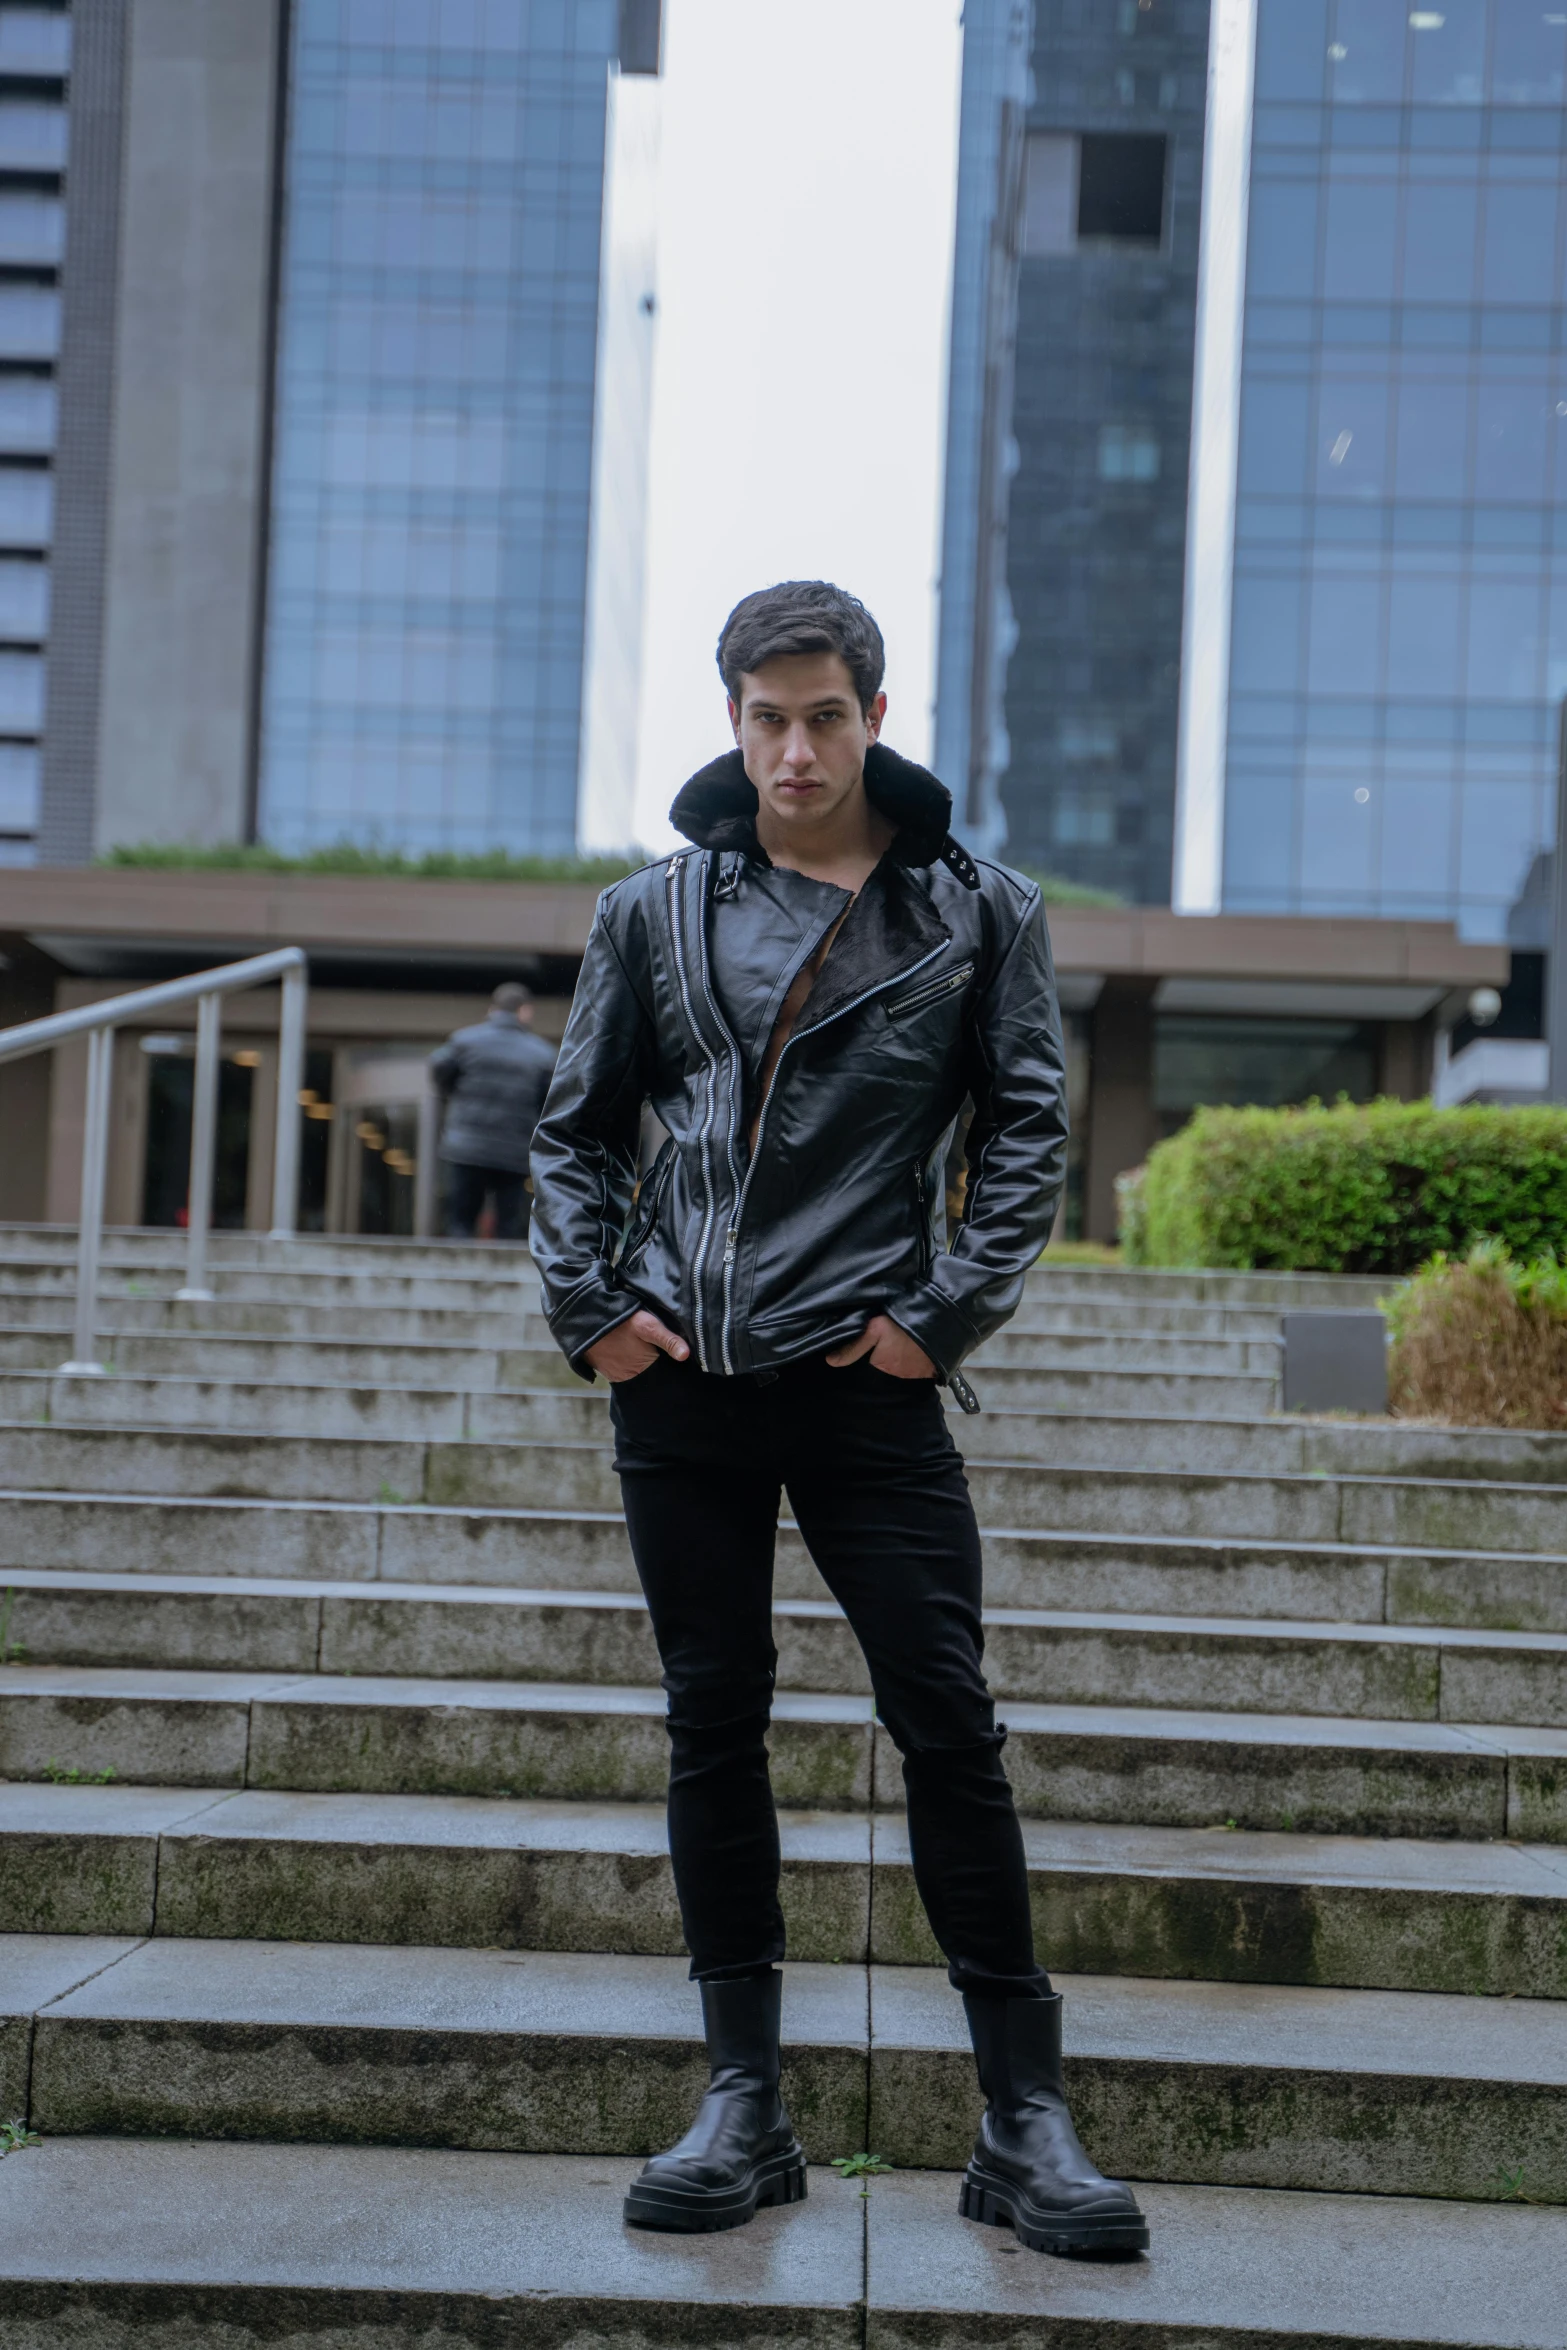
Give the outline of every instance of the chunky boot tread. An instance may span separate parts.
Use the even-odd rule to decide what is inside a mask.
[[[1125,2255],[1149,2250],[1150,2234],[1147,2222],[1138,2211],[1056,2213],[1032,2204],[1018,2187],[971,2165],[960,2186],[959,2215],[986,2225],[1011,2228],[1021,2243],[1031,2249],[1053,2255]]]
[[[624,2216],[627,2224],[667,2232],[718,2232],[746,2224],[758,2209],[804,2202],[808,2191],[804,2153],[796,2140],[788,2149],[759,2163],[746,2181],[707,2189],[694,2183],[643,2174],[632,2186],[625,2197]]]

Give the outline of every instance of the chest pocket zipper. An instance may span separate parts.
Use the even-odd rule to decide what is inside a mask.
[[[964,988],[973,976],[974,964],[969,962],[923,983],[902,996],[890,1000],[886,1006],[888,1017],[902,1017],[918,1011]]]

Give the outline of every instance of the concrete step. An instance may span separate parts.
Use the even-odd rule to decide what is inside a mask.
[[[1301,1273],[1130,1267],[1117,1265],[1071,1266],[1045,1255],[1028,1276],[1028,1294],[1061,1298],[1123,1299],[1141,1307],[1153,1302],[1197,1303],[1301,1309],[1324,1308],[1354,1309],[1373,1305],[1389,1286],[1387,1277]]]
[[[99,1573],[60,1576],[36,1570],[9,1575],[6,1641],[15,1660],[37,1665],[140,1666],[645,1686],[660,1666],[644,1604],[632,1593],[224,1577],[173,1578]],[[986,1677],[999,1696],[1049,1703],[1173,1706],[1416,1720],[1567,1725],[1567,1634],[1238,1619],[990,1607],[986,1611]],[[832,1600],[778,1599],[773,1614],[780,1683],[787,1688],[864,1694],[871,1683],[849,1626]]]
[[[1047,2338],[1137,2350],[1266,2343],[1275,2350],[1557,2350],[1567,2215],[1550,2208],[1153,2185],[1143,2192],[1156,2252],[1133,2263],[1058,2262],[1022,2252],[1009,2232],[959,2220],[950,2173],[893,2172],[862,2193],[830,2171],[812,2171],[808,2200],[718,2237],[653,2236],[622,2226],[619,2209],[636,2160],[456,2152],[436,2149],[59,2138],[0,2165],[0,2216],[8,2251],[0,2308],[15,2350],[59,2350],[66,2342],[327,2342],[391,2350],[493,2350],[500,2342],[613,2341],[629,2350],[686,2350],[698,2343],[742,2350],[983,2350]]]
[[[706,2084],[697,1999],[680,1959],[173,1939],[71,1949],[0,1937],[0,2007],[30,2038],[26,2117],[40,2132],[419,2144],[557,2154],[649,2154],[681,2133]],[[1492,2199],[1521,2145],[1526,2189],[1538,2203],[1567,2203],[1567,2003],[1465,2002],[1435,1995],[1143,1982],[1062,1976],[1068,2090],[1083,2138],[1110,2171],[1189,2183]],[[935,1970],[794,1965],[784,1973],[784,2091],[808,2158],[873,2144],[901,2167],[962,2168],[983,2107],[960,2003]]]
[[[350,1941],[673,1956],[684,1948],[668,1857],[663,1801],[630,1804],[409,1796],[366,1796],[12,1783],[0,1786],[0,1930],[40,1933],[120,1933],[323,1942]],[[869,1954],[872,1821],[865,1814],[800,1812],[785,1806],[780,1815],[783,1902],[791,1953],[804,1962],[864,1962]],[[919,1962],[930,1948],[922,1918],[916,1934],[904,1926],[884,1946],[900,1961]],[[887,1883],[900,1885],[909,1875],[906,1851],[888,1863]],[[1535,1953],[1519,1979],[1546,1981]]]
[[[490,1348],[516,1345],[521,1335],[542,1319],[531,1311],[532,1300],[479,1310],[456,1305],[405,1307],[258,1296],[247,1301],[225,1292],[207,1301],[178,1299],[166,1290],[153,1295],[144,1286],[140,1293],[100,1297],[100,1327],[108,1345],[122,1334],[229,1335],[371,1343],[381,1348],[424,1344]],[[68,1341],[72,1332],[74,1297],[68,1288],[57,1293],[7,1287],[0,1280],[0,1321],[10,1330],[45,1331]]]
[[[262,1383],[306,1388],[391,1386],[399,1389],[466,1392],[545,1387],[606,1396],[583,1385],[535,1317],[521,1316],[490,1346],[317,1336],[301,1337],[222,1331],[135,1330],[104,1333],[100,1348],[116,1394],[134,1399],[133,1381],[160,1380]],[[1277,1401],[1277,1351],[1242,1345],[1141,1342],[1129,1337],[1022,1338],[981,1349],[971,1367],[997,1403],[1016,1407],[1239,1416],[1267,1414]],[[52,1375],[71,1353],[69,1328],[0,1327],[0,1372]],[[121,1416],[141,1420],[153,1416],[130,1400]],[[56,1416],[80,1416],[65,1399],[77,1390],[66,1388]]]
[[[1109,2174],[1221,2185],[1502,2200],[1508,2175],[1521,2168],[1525,2192],[1546,2204],[1567,2199],[1567,2006],[1557,2003],[1478,2002],[1424,1994],[1147,1982],[1062,1976],[1068,2090],[1080,2136]],[[973,2144],[972,2058],[961,2008],[935,1970],[871,1969],[871,2143],[902,2163],[958,2169]]]
[[[120,1272],[100,1300],[105,1330],[242,1330],[287,1335],[375,1339],[387,1344],[448,1340],[481,1345],[516,1342],[518,1314],[543,1322],[537,1290],[504,1288],[501,1303],[489,1306],[465,1304],[460,1288],[445,1306],[364,1305],[338,1297],[238,1297],[229,1275],[218,1275],[219,1294],[207,1301],[179,1299],[174,1293],[180,1276],[172,1272],[156,1281]],[[986,1353],[1019,1336],[1077,1346],[1144,1338],[1157,1347],[1205,1355],[1212,1349],[1241,1352],[1241,1363],[1216,1367],[1266,1368],[1280,1346],[1280,1309],[1180,1304],[1091,1297],[1061,1302],[1048,1290],[1026,1291],[1023,1305]],[[69,1334],[74,1298],[72,1283],[63,1279],[41,1286],[38,1267],[17,1273],[0,1262],[0,1321],[8,1326],[47,1327]]]
[[[678,1955],[683,1947],[668,1858],[663,1806],[394,1795],[343,1795],[10,1783],[0,1787],[0,1930],[31,1933],[161,1935]],[[1052,1968],[1139,1977],[1567,1999],[1567,1851],[1564,1847],[1023,1821],[1037,1945]],[[819,1962],[941,1963],[914,1888],[905,1822],[898,1813],[781,1813],[782,1894],[792,1955]]]
[[[1061,1296],[1078,1294],[1148,1300],[1340,1304],[1363,1300],[1387,1285],[1379,1277],[1071,1264],[1047,1253],[1029,1273],[1027,1286]],[[301,1234],[278,1240],[259,1232],[217,1231],[211,1235],[211,1260],[215,1268],[290,1267],[433,1271],[450,1275],[533,1273],[525,1245],[388,1236]],[[185,1235],[172,1229],[111,1226],[104,1235],[104,1262],[109,1266],[184,1268],[186,1249]],[[74,1263],[77,1237],[74,1226],[12,1223],[0,1227],[0,1265],[42,1262]]]
[[[213,1301],[124,1299],[107,1309],[101,1326],[105,1353],[121,1372],[348,1381],[392,1373],[406,1385],[438,1385],[449,1368],[454,1386],[495,1385],[497,1351],[515,1355],[510,1384],[537,1384],[542,1363],[563,1360],[542,1315],[530,1309],[474,1314],[248,1306]],[[1055,1369],[1276,1378],[1282,1358],[1278,1339],[1171,1335],[1091,1327],[1057,1330],[1032,1318],[1009,1326],[974,1352],[969,1364],[976,1369]],[[53,1370],[60,1346],[68,1353],[73,1331],[72,1300],[0,1295],[0,1369]],[[477,1378],[463,1366],[468,1355],[482,1357]]]
[[[1220,1417],[1159,1411],[1146,1381],[1134,1380],[1136,1409],[1078,1408],[1076,1376],[1004,1371],[986,1378],[986,1409],[971,1418],[948,1409],[970,1469],[1128,1470],[1200,1477],[1283,1477],[1557,1486],[1567,1493],[1567,1440],[1557,1434],[1507,1430],[1452,1430],[1392,1421],[1356,1423],[1277,1416]],[[608,1390],[572,1379],[558,1356],[542,1358],[542,1367],[562,1375],[530,1388],[524,1381],[536,1358],[500,1351],[501,1392],[235,1381],[159,1377],[49,1378],[41,1374],[0,1373],[0,1461],[12,1432],[48,1426],[134,1430],[139,1427],[263,1436],[439,1438],[502,1445],[611,1445]]]
[[[457,1309],[482,1312],[536,1310],[540,1290],[531,1269],[460,1272],[386,1270],[367,1264],[337,1269],[300,1265],[277,1267],[216,1264],[211,1270],[211,1285],[221,1305],[279,1302],[285,1305],[387,1307],[395,1309]],[[107,1312],[123,1301],[171,1301],[184,1278],[183,1260],[164,1267],[155,1263],[117,1261],[111,1254],[100,1268],[99,1300]],[[75,1255],[60,1260],[9,1264],[2,1272],[9,1293],[73,1300],[76,1283]]]
[[[414,1346],[333,1336],[282,1336],[234,1330],[128,1330],[103,1334],[105,1367],[119,1382],[172,1378],[201,1381],[360,1387],[378,1384],[458,1393],[495,1388],[499,1380],[501,1349],[460,1343],[424,1343]],[[0,1372],[55,1372],[62,1344],[69,1350],[71,1331],[0,1325]],[[558,1363],[564,1379],[580,1385],[556,1349],[549,1356],[541,1347],[527,1357],[534,1385],[562,1383],[545,1376]]]
[[[580,1381],[557,1351],[507,1349],[462,1360],[367,1348],[356,1363],[345,1349],[333,1361],[265,1360],[263,1340],[249,1359],[204,1353],[205,1368],[135,1370],[119,1358],[118,1341],[106,1346],[105,1376],[64,1377],[48,1369],[0,1369],[0,1418],[93,1425],[240,1428],[266,1433],[511,1436],[527,1423],[516,1409],[479,1409],[485,1389],[524,1388],[598,1406],[593,1425],[608,1440],[608,1389]],[[1086,1414],[1110,1427],[1103,1415],[1184,1414],[1203,1430],[1218,1415],[1262,1414],[1271,1408],[1277,1385],[1272,1379],[1181,1373],[1004,1367],[983,1373],[986,1402],[1037,1412]],[[333,1376],[336,1367],[352,1374],[358,1385]]]
[[[221,1229],[210,1234],[209,1251],[212,1268],[274,1267],[427,1268],[453,1273],[533,1271],[526,1247],[518,1244],[393,1236],[301,1233],[278,1239],[267,1233]],[[171,1228],[109,1226],[102,1237],[105,1264],[183,1270],[188,1246],[184,1233]],[[0,1225],[0,1265],[54,1262],[74,1264],[78,1237],[76,1226],[11,1222]]]
[[[553,1430],[578,1399],[541,1390],[530,1396],[442,1398],[430,1417],[506,1418],[514,1432],[504,1439],[242,1433],[225,1429],[92,1427],[11,1421],[0,1427],[0,1476],[8,1489],[425,1503],[472,1510],[566,1508],[617,1514],[619,1494],[607,1446],[554,1439]],[[966,1469],[982,1526],[999,1531],[1070,1528],[1093,1534],[1555,1554],[1567,1519],[1567,1490],[1537,1482],[1491,1478],[1202,1471],[1123,1465],[1048,1466],[1036,1461],[981,1457],[971,1449]],[[366,1417],[407,1399],[369,1395]],[[1127,1424],[1155,1441],[1157,1422]],[[231,1399],[267,1390],[226,1390]],[[515,1433],[530,1426],[536,1442]]]
[[[20,1665],[0,1666],[0,1776],[38,1781],[60,1772],[171,1786],[241,1786],[324,1792],[508,1795],[565,1800],[657,1801],[668,1770],[663,1695],[657,1688]],[[1234,1825],[1262,1829],[1567,1843],[1567,1729],[1117,1706],[1042,1705],[1004,1698],[997,1709],[1009,1728],[1008,1767],[1020,1811],[1032,1816],[1173,1826]],[[896,1755],[863,1696],[780,1691],[770,1737],[774,1787],[784,1805],[831,1810],[896,1807],[903,1793]]]
[[[1029,1285],[1018,1311],[1000,1335],[1003,1339],[1011,1332],[1155,1337],[1166,1343],[1201,1344],[1244,1344],[1276,1349],[1281,1342],[1281,1306],[1193,1302],[1120,1296],[1095,1291],[1071,1293],[1061,1288],[1058,1279]]]
[[[91,1941],[75,1952],[50,1939],[57,1981],[39,1983],[41,1953],[25,1938],[0,1937],[0,2013],[30,2000],[40,2012],[14,2020],[32,2026],[29,2119],[44,2134],[139,2134],[427,2144],[556,2153],[648,2154],[682,2133],[706,2085],[697,1995],[679,1958],[165,1939],[134,1946]],[[806,2149],[817,2161],[867,2144],[868,1972],[860,1966],[791,1965],[785,2092]],[[21,1997],[5,1989],[13,1951]]]
[[[340,1582],[355,1580],[633,1592],[639,1588],[619,1513],[447,1509],[400,1503],[248,1500],[67,1491],[0,1492],[0,1579],[36,1571],[92,1571],[109,1558],[118,1573]],[[1567,1557],[1350,1544],[1232,1543],[1212,1538],[983,1531],[986,1590],[993,1605],[1071,1609],[1089,1597],[1107,1612],[1457,1626],[1506,1631],[1567,1631]],[[827,1596],[796,1531],[784,1520],[778,1542],[774,1589],[784,1599]]]
[[[464,1306],[476,1309],[537,1300],[539,1282],[528,1258],[498,1247],[445,1258],[415,1252],[382,1256],[336,1245],[323,1254],[319,1243],[294,1243],[275,1257],[214,1254],[210,1283],[220,1297],[244,1300],[271,1296],[288,1301]],[[1038,1269],[1026,1276],[1021,1312],[1053,1314],[1122,1303],[1139,1312],[1173,1307],[1242,1317],[1237,1334],[1256,1327],[1245,1319],[1313,1306],[1362,1309],[1376,1306],[1389,1285],[1386,1281],[1336,1283],[1332,1277],[1150,1274],[1121,1275]],[[183,1284],[184,1250],[156,1254],[123,1247],[111,1236],[101,1261],[100,1294],[105,1297],[170,1295]],[[56,1294],[74,1291],[75,1248],[0,1257],[0,1283],[8,1290]]]

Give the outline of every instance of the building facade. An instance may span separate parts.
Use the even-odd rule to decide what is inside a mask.
[[[1235,122],[1234,185],[1205,247],[1205,286],[1216,288],[1194,436],[1193,593],[1186,620],[1192,695],[1185,736],[1177,902],[1191,907],[1453,918],[1473,937],[1505,938],[1537,855],[1552,840],[1561,697],[1567,690],[1567,115],[1567,17],[1505,0],[1427,10],[1335,0],[1219,0],[1234,26],[1216,50],[1214,112]]]
[[[965,545],[964,484],[950,447],[943,559],[938,739],[956,743],[964,673],[948,637],[978,646],[975,668],[1001,651],[993,696],[999,748],[975,812],[990,819],[980,836],[1018,862],[1138,901],[1168,903],[1174,818],[1186,511],[1208,25],[1208,0],[1109,0],[1100,8],[1043,0],[1024,10],[1022,136],[1014,170],[1007,171],[992,55],[1017,13],[1007,0],[971,1],[965,16],[964,106],[950,406],[955,426],[1003,373],[1010,393],[1010,448],[1005,417],[997,433],[1008,476],[984,574]],[[964,329],[961,295],[968,247],[989,252],[992,280],[978,332]],[[1015,350],[996,342],[1015,314]],[[996,282],[1010,265],[1012,297]]]
[[[25,612],[24,560],[45,578],[49,634],[13,646],[35,664],[33,733],[0,737],[0,857],[79,863],[122,843],[266,840],[290,852],[348,839],[386,847],[570,854],[578,845],[590,757],[600,775],[591,830],[630,838],[629,764],[617,737],[634,732],[637,636],[614,628],[610,715],[591,754],[583,722],[596,690],[586,666],[595,539],[608,536],[610,572],[639,615],[642,473],[623,451],[596,513],[597,418],[645,415],[652,262],[644,238],[629,338],[607,293],[605,193],[625,120],[650,111],[617,91],[657,77],[662,27],[658,0],[398,0],[75,0],[69,10],[0,6],[0,76],[27,50],[38,96],[0,111],[0,239],[23,237],[22,198],[52,206],[58,250],[35,265],[43,352],[12,356],[0,288],[0,514],[10,473],[34,472],[35,548],[0,544],[0,627],[11,602],[41,630],[40,591]],[[25,709],[25,678],[6,676],[10,639],[0,641],[0,726]],[[25,147],[53,126],[54,165],[24,186]],[[605,354],[633,375],[629,394],[604,382]],[[11,444],[30,429],[46,436],[38,454]]]
[[[1535,948],[1530,873],[1551,845],[1567,654],[1567,17],[1519,0],[1469,0],[1431,11],[1382,0],[1141,0],[1086,11],[1070,0],[1035,0],[1023,184],[967,190],[969,205],[1018,205],[1013,478],[1005,523],[1005,611],[1016,633],[1004,686],[1006,766],[996,794],[1010,856],[1128,898],[1185,909],[1454,919],[1469,933]],[[955,592],[975,588],[948,503]],[[975,366],[953,338],[954,414]]]
[[[60,268],[64,245],[64,180],[71,25],[63,10],[0,9],[0,313],[0,864],[24,862],[31,858],[38,821],[50,596],[48,552],[53,534],[61,340]]]

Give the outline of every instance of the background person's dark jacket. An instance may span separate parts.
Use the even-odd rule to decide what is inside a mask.
[[[1014,1311],[1051,1228],[1064,1181],[1067,1130],[1061,1030],[1039,889],[1024,876],[971,858],[947,836],[951,796],[928,772],[876,745],[866,757],[866,793],[900,832],[850,909],[780,1058],[751,1160],[745,1058],[736,1037],[765,1038],[787,987],[849,895],[817,886],[809,919],[798,912],[802,893],[774,887],[755,832],[756,794],[737,752],[704,769],[678,796],[671,820],[699,846],[648,866],[602,896],[532,1159],[535,1201],[530,1240],[554,1337],[579,1371],[588,1347],[641,1303],[684,1333],[705,1369],[742,1374],[830,1348],[888,1312],[947,1376]],[[940,1203],[945,1142],[967,1095],[974,1099],[965,1218],[948,1252]],[[640,1113],[646,1098],[670,1135],[632,1207]],[[747,923],[743,954],[725,954],[725,996],[713,985],[712,942],[717,921]]]
[[[429,1060],[433,1081],[447,1103],[439,1156],[453,1163],[518,1173],[527,1172],[531,1142],[555,1068],[555,1051],[508,1012],[491,1011],[482,1022],[456,1032]]]

